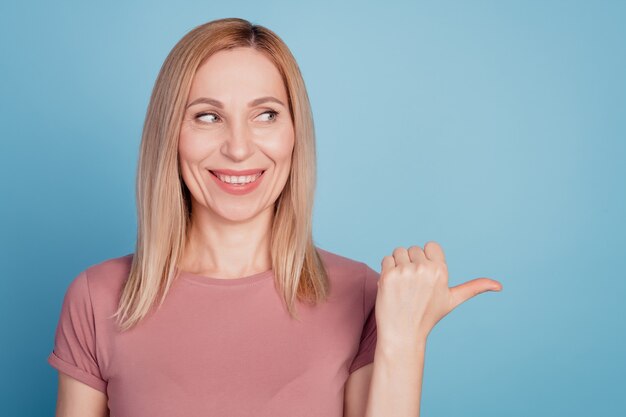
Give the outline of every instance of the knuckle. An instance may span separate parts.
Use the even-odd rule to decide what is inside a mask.
[[[430,240],[424,245],[427,246],[439,246],[439,245],[436,241],[432,240]]]
[[[437,281],[439,276],[439,274],[435,268],[429,265],[423,265],[422,269],[421,270],[421,275],[425,281],[429,283],[433,283]]]
[[[406,250],[405,248],[400,246],[401,247],[398,247],[394,248],[393,253],[395,255],[396,255]]]
[[[433,286],[436,284],[437,280],[438,279],[434,276],[430,275],[426,275],[424,281],[427,285],[432,287]]]
[[[417,266],[413,263],[405,263],[400,266],[400,270],[402,274],[407,276],[411,276],[415,274],[417,270]]]

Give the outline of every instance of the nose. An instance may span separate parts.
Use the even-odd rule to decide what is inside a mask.
[[[246,159],[254,152],[253,145],[253,137],[248,125],[245,121],[234,122],[230,124],[228,129],[221,148],[221,153],[225,156],[235,161],[241,161]]]

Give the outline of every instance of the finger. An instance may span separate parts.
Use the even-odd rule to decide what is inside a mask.
[[[408,253],[412,263],[425,263],[427,260],[426,256],[424,252],[420,246],[414,245],[416,246],[412,246],[408,249]]]
[[[436,241],[430,241],[425,244],[424,249],[425,256],[430,260],[441,262],[445,263],[445,256],[442,248]]]
[[[477,295],[487,291],[499,291],[502,289],[502,285],[497,281],[486,278],[477,278],[451,288],[450,287],[451,297],[450,301],[451,303],[449,310],[451,311],[459,305]]]
[[[389,255],[388,256],[384,256],[381,262],[381,275],[385,273],[387,271],[394,268],[396,265],[395,261],[393,256]]]
[[[407,249],[403,247],[398,247],[394,249],[393,254],[393,258],[394,256],[396,266],[400,265],[401,264],[410,263],[411,261]]]

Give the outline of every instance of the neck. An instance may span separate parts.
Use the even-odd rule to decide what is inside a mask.
[[[183,256],[179,263],[179,269],[203,275],[228,278],[236,278],[253,274],[271,269],[270,240],[273,215],[273,205],[252,217],[239,221],[234,221],[221,216],[203,206],[196,205],[192,210],[192,217]]]

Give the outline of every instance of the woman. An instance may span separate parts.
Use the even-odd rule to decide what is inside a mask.
[[[457,303],[500,284],[485,278],[448,290],[442,249],[436,243],[393,250],[393,256],[383,257],[381,276],[365,264],[314,246],[311,223],[315,180],[315,148],[313,123],[306,89],[295,59],[280,38],[268,29],[234,17],[202,24],[184,36],[168,55],[156,81],[144,124],[137,177],[138,234],[135,252],[91,266],[79,273],[67,288],[49,362],[59,373],[57,415],[70,416],[261,416],[365,416],[392,415],[418,415],[425,339],[433,325]]]

